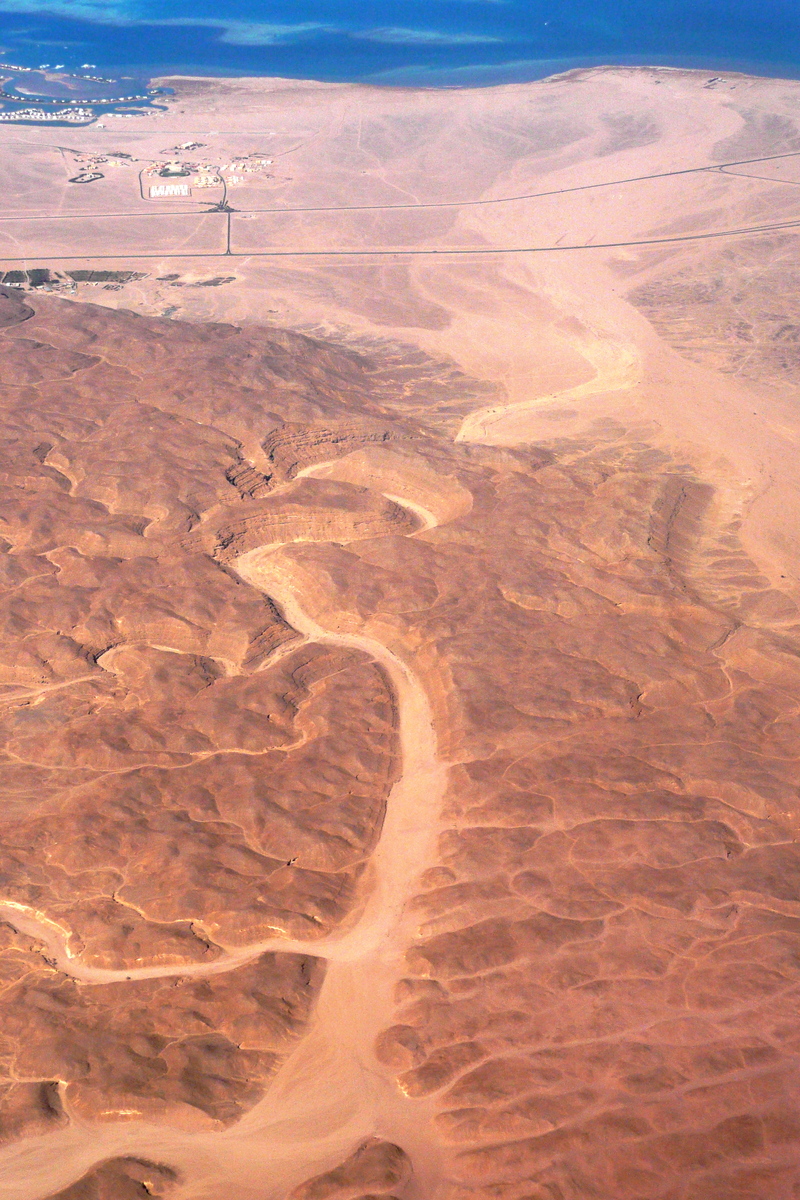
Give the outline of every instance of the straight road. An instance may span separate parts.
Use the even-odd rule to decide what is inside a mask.
[[[677,236],[619,241],[545,245],[414,248],[397,247],[374,249],[270,249],[238,251],[230,247],[230,223],[235,214],[221,214],[229,219],[228,244],[226,250],[198,252],[186,248],[180,251],[65,255],[56,253],[45,257],[58,263],[190,259],[206,260],[232,257],[244,260],[259,258],[347,258],[455,256],[459,257],[516,255],[642,247],[684,243],[797,229],[800,225],[800,219]],[[35,260],[31,255],[16,257],[0,257],[2,264],[30,264]]]

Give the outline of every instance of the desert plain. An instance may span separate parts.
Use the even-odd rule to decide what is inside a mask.
[[[800,794],[800,394],[800,82],[662,69],[602,68],[499,88],[424,90],[257,80],[170,79],[165,111],[75,127],[2,126],[0,629],[0,1194],[10,1200],[796,1200],[800,1193]]]

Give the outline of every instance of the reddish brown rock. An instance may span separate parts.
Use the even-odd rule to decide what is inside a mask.
[[[379,1138],[372,1138],[365,1141],[343,1162],[335,1168],[311,1179],[293,1189],[287,1200],[369,1200],[373,1197],[385,1197],[392,1200],[403,1194],[411,1176],[411,1165],[407,1156],[400,1147]]]
[[[109,1160],[98,1165],[73,1184],[53,1195],[47,1200],[139,1200],[146,1197],[156,1197],[160,1200],[172,1192],[179,1180],[176,1172],[166,1166],[131,1157],[124,1157]]]

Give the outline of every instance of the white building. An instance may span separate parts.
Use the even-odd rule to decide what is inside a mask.
[[[183,197],[189,197],[191,194],[191,190],[188,184],[182,183],[176,183],[174,184],[163,184],[151,185],[149,189],[149,197],[152,199],[160,198]]]

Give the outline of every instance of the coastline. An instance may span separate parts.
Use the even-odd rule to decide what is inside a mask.
[[[730,78],[797,81],[800,77],[800,64],[756,62],[712,58],[706,61],[690,56],[683,60],[660,61],[646,56],[636,56],[616,61],[603,57],[584,57],[525,60],[497,65],[476,64],[460,68],[442,69],[421,67],[405,68],[352,78],[327,78],[310,75],[291,76],[251,72],[232,72],[221,68],[217,70],[189,65],[155,66],[145,75],[150,85],[158,85],[170,79],[206,80],[210,82],[258,80],[263,83],[281,83],[286,86],[301,85],[378,87],[384,89],[420,90],[437,92],[458,89],[485,90],[489,88],[524,85],[596,71],[619,72],[628,70],[723,75]]]
[[[226,85],[254,92],[323,91],[339,92],[357,90],[378,96],[382,94],[410,95],[415,93],[436,96],[454,92],[484,94],[488,92],[507,93],[526,91],[531,87],[561,83],[577,83],[597,78],[620,79],[663,75],[668,78],[751,85],[787,83],[794,84],[800,81],[800,64],[797,76],[760,74],[746,71],[727,71],[722,75],[711,74],[714,68],[647,63],[637,64],[616,64],[604,61],[596,64],[570,66],[562,70],[526,79],[500,80],[483,84],[442,84],[406,83],[371,79],[335,80],[267,75],[224,75],[176,72],[153,75],[148,81],[151,86],[159,88],[175,88],[175,95],[169,98],[172,103],[180,99],[178,89],[181,85],[196,84],[206,89]]]
[[[539,60],[540,71],[527,72],[530,64],[511,64],[513,79],[504,68],[462,67],[449,74],[405,71],[385,72],[378,76],[349,79],[331,79],[243,73],[228,74],[187,69],[155,72],[141,82],[139,92],[123,95],[74,98],[66,94],[22,93],[4,89],[0,99],[0,124],[97,126],[108,117],[124,117],[129,120],[167,110],[179,97],[170,93],[181,88],[184,96],[192,95],[191,87],[205,91],[226,87],[266,93],[353,90],[388,94],[488,92],[502,93],[541,85],[581,83],[588,80],[646,77],[705,79],[705,86],[791,83],[800,77],[800,64],[796,73],[768,74],[744,69],[744,63],[728,69],[718,62],[710,67],[693,62],[661,63],[649,61],[561,60]],[[7,79],[13,79],[13,71],[29,70],[9,65]],[[107,77],[101,82],[114,84]]]
[[[558,78],[577,78],[596,71],[609,73],[639,71],[708,74],[728,78],[797,81],[800,77],[800,62],[734,59],[716,56],[627,55],[609,56],[576,55],[564,57],[512,60],[498,64],[477,63],[452,67],[434,67],[423,64],[389,69],[373,73],[332,75],[307,73],[285,74],[192,63],[153,63],[138,69],[134,77],[125,74],[126,67],[108,66],[101,82],[112,83],[123,78],[129,83],[135,78],[145,91],[162,85],[170,79],[204,81],[214,83],[255,81],[261,85],[374,87],[385,89],[440,91],[472,89],[478,90],[543,82]],[[85,97],[87,103],[115,105],[131,97],[111,96],[105,99]],[[35,68],[0,62],[0,71],[38,73]],[[101,77],[65,72],[62,77],[95,81]],[[59,97],[66,103],[76,103],[65,96],[51,98],[54,104]],[[23,96],[6,95],[4,99],[27,99]]]

